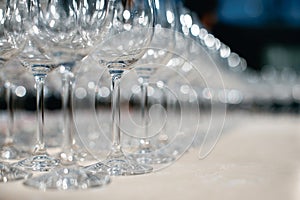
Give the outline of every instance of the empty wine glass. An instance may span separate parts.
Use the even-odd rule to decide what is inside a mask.
[[[74,132],[70,99],[71,98],[74,79],[73,69],[76,65],[75,59],[80,59],[84,56],[79,50],[75,55],[75,49],[81,47],[81,42],[79,37],[77,24],[78,10],[77,4],[73,4],[73,1],[66,2],[60,1],[33,1],[33,5],[31,9],[33,20],[33,27],[34,27],[30,33],[34,42],[44,55],[52,59],[61,73],[62,87],[62,108],[64,116],[63,129],[63,138],[62,149],[59,155],[60,161],[70,163],[75,161],[77,152],[75,152],[76,146],[74,138]]]
[[[6,62],[10,59],[17,55],[19,51],[21,51],[26,39],[24,34],[24,30],[23,21],[19,20],[23,17],[25,7],[21,6],[16,7],[18,5],[16,1],[7,1],[1,0],[0,3],[0,70],[2,70]],[[26,172],[8,164],[9,163],[0,162],[0,182],[4,182],[22,179],[29,177],[31,173]],[[18,150],[15,148],[11,148],[13,144],[11,128],[11,123],[9,123],[8,131],[8,135],[4,145],[5,152],[6,158],[11,156],[13,150],[15,154],[16,159]],[[9,108],[9,120],[12,119],[12,110]],[[7,93],[8,97],[8,102],[11,101],[10,97],[10,93]],[[6,91],[10,92],[10,88]],[[11,104],[7,106],[11,107]]]
[[[31,72],[33,76],[35,81],[36,97],[36,109],[37,119],[36,136],[36,140],[35,145],[32,152],[32,155],[18,162],[16,165],[25,169],[36,171],[48,171],[55,167],[59,165],[59,160],[48,154],[44,134],[44,87],[47,75],[56,68],[56,65],[52,63],[52,61],[42,55],[41,53],[31,41],[28,42],[24,49],[18,56],[19,60],[26,69]]]
[[[39,27],[39,32],[33,31],[32,34],[36,37],[33,37],[38,46],[48,57],[53,58],[60,67],[60,71],[62,72],[62,85],[63,89],[62,98],[62,104],[64,115],[64,126],[63,130],[64,140],[62,147],[63,148],[60,154],[60,158],[62,162],[75,162],[75,159],[81,159],[85,157],[86,153],[78,147],[74,138],[75,130],[72,114],[72,96],[74,85],[74,81],[77,62],[83,59],[101,38],[104,32],[103,18],[105,17],[107,1],[101,0],[83,1],[79,2],[73,1],[65,2],[52,0],[54,1],[43,1],[38,5],[41,7],[42,15],[36,15],[36,19],[35,26]]]
[[[74,85],[75,75],[74,71],[76,67],[77,61],[81,60],[86,56],[93,46],[93,42],[96,42],[96,36],[88,40],[84,40],[82,32],[87,30],[87,28],[91,29],[86,22],[83,26],[79,25],[84,22],[84,19],[89,20],[95,20],[100,26],[94,26],[94,31],[99,30],[99,35],[101,34],[100,29],[101,21],[100,19],[105,13],[106,6],[105,1],[100,0],[79,2],[73,1],[51,0],[49,1],[34,1],[32,11],[38,10],[38,13],[33,13],[33,29],[38,29],[31,33],[38,48],[42,50],[43,54],[53,59],[56,66],[59,66],[62,71],[63,89],[63,94],[64,130],[63,129],[64,139],[62,150],[59,154],[60,162],[62,166],[46,174],[28,179],[24,184],[35,188],[44,189],[58,189],[62,190],[73,189],[83,189],[102,186],[110,183],[110,179],[108,173],[97,174],[93,174],[82,169],[78,163],[78,154],[80,153],[74,141],[74,133],[75,129],[73,124],[72,107],[72,98]]]
[[[90,165],[86,169],[93,171],[102,171],[104,166],[108,168],[108,172],[112,175],[116,176],[123,175],[132,175],[148,173],[154,169],[150,166],[141,164],[127,157],[123,152],[121,143],[120,112],[120,82],[123,74],[135,66],[134,65],[144,54],[147,46],[149,46],[153,36],[154,30],[153,28],[155,15],[153,8],[154,4],[152,0],[117,0],[113,1],[109,1],[106,22],[108,25],[109,30],[101,44],[92,52],[92,56],[102,64],[106,65],[111,76],[111,81],[112,93],[111,97],[112,109],[112,132],[113,138],[111,150],[106,159],[102,162]]]
[[[6,159],[16,159],[21,157],[25,155],[22,151],[15,147],[13,140],[13,127],[14,113],[12,105],[12,95],[11,91],[13,86],[9,79],[12,74],[7,72],[5,69],[5,64],[17,54],[22,48],[26,40],[26,37],[22,38],[20,37],[23,35],[22,32],[23,25],[15,19],[22,15],[22,9],[18,10],[15,7],[17,6],[14,1],[8,3],[7,12],[5,9],[1,9],[1,43],[1,57],[0,61],[1,69],[1,77],[5,82],[5,95],[7,107],[7,115],[8,113],[7,121],[7,125],[6,138],[4,144],[0,149],[0,154],[1,158]],[[1,1],[1,7],[5,8],[7,4],[6,5],[6,1]],[[21,36],[16,36],[18,32]],[[16,14],[16,12],[21,12],[20,14]]]
[[[165,1],[159,0],[155,2],[155,9],[157,17],[155,24],[154,34],[150,45],[143,57],[137,62],[135,69],[141,83],[140,85],[141,91],[141,124],[143,128],[143,134],[140,140],[139,139],[140,144],[138,148],[130,157],[142,163],[155,164],[160,164],[169,162],[175,159],[174,157],[168,154],[161,152],[154,152],[157,150],[153,144],[150,144],[149,135],[149,119],[148,112],[149,114],[148,105],[148,89],[149,79],[156,71],[158,67],[164,65],[168,63],[172,56],[172,51],[175,47],[176,43],[176,31],[178,31],[179,24],[175,0],[169,0]]]
[[[39,12],[36,10],[31,10],[35,2],[29,2],[26,0],[17,0],[18,5],[23,4],[26,6],[26,18],[23,19],[23,23],[25,24],[26,32],[28,39],[22,52],[18,53],[18,58],[23,66],[32,73],[35,81],[36,95],[36,109],[37,119],[36,136],[36,140],[34,148],[31,156],[27,157],[15,164],[18,166],[28,170],[39,171],[46,171],[50,170],[55,167],[59,165],[59,160],[48,154],[44,136],[44,87],[47,75],[53,70],[57,67],[53,62],[53,61],[44,55],[42,53],[38,48],[32,39],[30,33],[32,29],[36,29],[32,25],[33,19],[32,17],[34,12]]]
[[[6,61],[4,66],[1,69],[0,74],[0,78],[4,80],[5,95],[7,114],[7,120],[6,137],[4,143],[0,148],[0,157],[3,159],[10,160],[14,160],[19,159],[29,154],[25,151],[17,147],[14,141],[14,137],[16,130],[14,129],[15,127],[15,122],[14,95],[14,91],[16,87],[16,86],[14,82],[18,79],[20,79],[21,75],[24,74],[24,68],[20,67],[20,66],[17,60],[13,58],[9,59],[11,60]]]

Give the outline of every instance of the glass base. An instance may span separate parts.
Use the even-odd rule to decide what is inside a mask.
[[[144,149],[142,149],[137,152],[129,155],[128,156],[129,158],[143,164],[167,164],[175,160],[175,159],[173,156],[166,153],[161,152],[155,153],[157,152],[150,152]]]
[[[105,170],[112,176],[118,176],[135,175],[139,175],[149,173],[153,171],[153,167],[148,165],[142,164],[130,159],[125,156],[122,156],[118,157],[108,157],[105,161],[90,165],[85,168],[89,171],[96,173],[101,172]]]
[[[48,171],[58,166],[60,162],[59,163],[59,159],[57,159],[53,158],[46,154],[42,154],[44,155],[35,155],[23,160],[19,161],[17,164],[17,166],[21,167],[27,170],[38,171]]]
[[[38,189],[43,190],[70,190],[85,189],[95,187],[101,187],[106,185],[110,183],[110,176],[106,173],[99,173],[95,174],[86,171],[82,169],[78,168],[78,166],[74,166],[72,167],[66,167],[60,168],[39,176],[31,178],[25,181],[24,185]]]
[[[77,161],[81,161],[81,162],[89,160],[92,160],[93,158],[89,153],[76,145],[70,149],[60,152],[59,152],[57,157],[60,159],[61,163],[65,163],[67,164],[72,163],[76,163]]]
[[[0,182],[6,182],[20,180],[29,178],[32,174],[24,171],[8,164],[6,163],[0,162]]]
[[[18,159],[23,158],[28,155],[30,154],[26,152],[18,149],[15,146],[11,145],[5,145],[0,148],[0,157],[1,159],[10,160]]]

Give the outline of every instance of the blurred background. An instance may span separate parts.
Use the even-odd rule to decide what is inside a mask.
[[[265,66],[271,66],[280,69],[290,67],[299,72],[300,68],[300,5],[300,0],[203,0],[197,1],[189,0],[185,0],[185,4],[188,8],[197,13],[202,23],[207,29],[224,43],[228,45],[234,52],[238,53],[241,57],[245,58],[249,67],[258,71],[263,70]]]

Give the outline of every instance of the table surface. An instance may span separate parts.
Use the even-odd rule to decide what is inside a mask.
[[[0,184],[0,200],[13,200],[17,199],[28,200],[44,199],[42,200],[54,199],[58,200],[63,199],[108,199],[190,199],[228,200],[243,199],[280,200],[284,199],[293,200],[299,200],[300,198],[300,118],[295,115],[282,114],[278,115],[270,114],[239,114],[226,121],[231,124],[222,135],[213,150],[204,158],[199,158],[199,147],[194,146],[187,151],[181,158],[168,167],[152,173],[144,175],[120,177],[112,177],[112,182],[105,187],[76,191],[41,191],[23,186],[21,181]]]

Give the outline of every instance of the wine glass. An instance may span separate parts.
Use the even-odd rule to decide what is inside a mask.
[[[59,166],[59,160],[50,155],[47,151],[47,147],[45,142],[44,131],[44,87],[47,75],[56,68],[56,65],[49,59],[41,54],[41,53],[32,42],[33,41],[29,40],[26,45],[23,51],[19,53],[18,58],[21,63],[33,76],[35,81],[36,97],[36,115],[37,119],[36,136],[36,140],[35,145],[31,154],[33,154],[15,164],[27,170],[40,171],[48,171],[55,167]]]
[[[34,2],[29,2],[26,0],[16,0],[18,5],[22,4],[22,5],[26,6],[26,12],[23,21],[25,27],[26,35],[28,39],[22,51],[18,54],[18,58],[21,63],[33,76],[35,81],[36,97],[36,115],[37,119],[36,136],[36,141],[33,149],[31,155],[20,161],[15,164],[17,166],[27,170],[38,171],[48,171],[55,167],[59,166],[59,160],[50,155],[47,151],[44,135],[44,87],[47,75],[53,70],[57,67],[52,60],[48,57],[42,54],[41,50],[38,48],[30,36],[30,31],[35,28],[32,25],[32,13],[31,8]]]
[[[212,120],[207,125],[207,131],[204,137],[197,137],[201,139],[201,151],[198,156],[202,158],[208,155],[216,143],[220,136],[224,124],[227,107],[227,96],[226,92],[228,88],[228,84],[237,83],[238,77],[226,69],[229,65],[227,58],[230,56],[230,49],[211,34],[204,28],[196,14],[192,12],[182,4],[178,7],[181,20],[181,31],[186,38],[189,38],[186,52],[189,52],[185,56],[189,58],[195,69],[201,73],[201,79],[193,73],[195,70],[186,70],[190,68],[183,65],[178,66],[189,78],[190,82],[194,82],[194,85],[198,85],[198,93],[201,101],[206,102],[204,105],[211,111],[208,115]],[[202,59],[198,49],[202,49],[206,52],[208,59]],[[239,67],[243,68],[244,62]],[[213,66],[209,66],[210,61]],[[208,104],[211,107],[207,107],[207,102]],[[207,60],[208,62],[202,62]],[[174,78],[172,81],[176,81]],[[214,125],[210,124],[214,123]]]
[[[35,15],[35,26],[39,28],[39,32],[32,31],[33,38],[34,40],[45,55],[55,60],[55,63],[60,66],[60,70],[62,74],[62,86],[63,90],[62,97],[62,107],[64,114],[64,125],[63,129],[64,137],[63,148],[59,156],[62,162],[75,162],[76,159],[82,159],[86,154],[78,147],[74,138],[75,130],[72,112],[72,96],[74,85],[74,81],[77,67],[76,66],[77,62],[84,58],[98,41],[100,41],[104,31],[103,19],[106,12],[107,1],[101,0],[83,1],[79,2],[73,1],[65,2],[52,0],[54,1],[42,1],[38,5],[43,13]]]
[[[172,51],[175,47],[176,43],[176,31],[178,31],[179,24],[175,0],[169,0],[165,1],[159,0],[160,1],[155,1],[155,5],[154,9],[156,10],[157,18],[155,25],[154,33],[153,38],[149,47],[144,55],[137,63],[135,69],[141,83],[140,85],[141,95],[141,124],[143,128],[144,134],[139,141],[140,144],[135,152],[129,156],[134,159],[141,163],[156,164],[161,164],[170,162],[175,159],[173,156],[161,151],[157,152],[154,145],[150,144],[149,133],[149,119],[148,112],[149,114],[148,105],[148,89],[149,79],[152,75],[156,73],[158,67],[162,65],[166,65],[172,57]],[[156,68],[155,65],[151,65],[151,63],[156,64]]]
[[[13,93],[14,85],[11,81],[10,78],[5,78],[3,77],[5,76],[9,76],[10,74],[5,71],[6,65],[4,65],[4,66],[0,73],[3,73],[0,75],[4,78],[1,77],[4,81],[5,95],[6,106],[7,112],[7,120],[6,137],[4,143],[0,148],[0,157],[3,159],[8,160],[12,160],[24,157],[26,154],[25,152],[19,149],[15,146],[14,139],[14,118],[13,97]]]
[[[61,190],[74,189],[86,189],[86,188],[103,186],[111,182],[108,173],[93,174],[82,169],[78,162],[78,148],[75,144],[74,135],[75,128],[74,128],[72,112],[72,98],[74,85],[76,64],[86,56],[92,48],[97,39],[101,38],[101,17],[105,16],[106,6],[106,1],[100,0],[76,2],[78,1],[68,1],[52,0],[50,1],[35,1],[31,9],[33,13],[33,29],[30,33],[34,42],[43,53],[43,55],[53,59],[56,67],[60,67],[62,71],[63,89],[63,96],[64,128],[63,132],[64,136],[64,141],[62,150],[59,154],[59,159],[62,166],[46,174],[28,179],[24,184],[35,188],[44,189],[57,189]],[[96,25],[93,31],[99,32],[86,40],[84,38],[83,31],[88,34],[88,29],[91,29],[90,25]],[[89,20],[96,22],[91,24]]]
[[[16,1],[7,1],[1,0],[0,3],[0,70],[3,70],[3,68],[8,61],[18,54],[19,51],[21,51],[26,40],[24,33],[24,29],[23,22],[17,19],[22,18],[24,13],[24,7],[22,5],[17,8],[16,9],[17,3]],[[1,149],[1,153],[5,150],[4,157],[9,158],[17,158],[20,151],[14,147],[14,143],[12,137],[12,121],[9,121],[13,118],[13,114],[11,104],[10,105],[11,100],[10,89],[12,88],[7,87],[7,93],[9,122],[8,127],[7,137],[4,145]],[[0,162],[0,182],[4,182],[17,180],[27,178],[32,174],[22,170],[21,170],[9,164],[4,162]],[[5,82],[8,84],[10,82]]]
[[[25,71],[24,68],[20,67],[19,62],[13,56],[10,60],[6,61],[3,67],[0,72],[0,76],[4,81],[5,95],[7,114],[7,120],[6,137],[3,146],[0,147],[0,155],[2,159],[5,159],[10,161],[22,158],[29,154],[29,153],[17,147],[14,141],[14,136],[17,131],[15,128],[15,121],[14,94],[16,87],[16,81],[20,80]]]
[[[19,50],[21,50],[26,39],[19,36],[15,37],[17,33],[24,36],[25,35],[21,33],[23,26],[17,23],[16,19],[17,15],[15,11],[15,2],[8,2],[7,14],[5,9],[1,9],[1,54],[1,58],[0,62],[1,68],[1,78],[6,81],[4,85],[5,87],[5,91],[6,95],[5,95],[7,107],[7,115],[8,113],[7,122],[7,129],[6,134],[7,136],[5,140],[4,144],[0,149],[0,154],[1,158],[9,160],[18,158],[22,157],[26,154],[14,146],[13,139],[13,128],[14,114],[12,102],[12,91],[13,85],[9,80],[12,73],[8,73],[5,66],[7,62],[11,59],[17,54]],[[6,1],[1,1],[1,7],[6,5]],[[8,11],[13,14],[8,14]],[[17,27],[18,24],[21,27]],[[14,40],[11,39],[14,38]]]
[[[97,60],[98,60],[108,68],[111,78],[112,83],[111,84],[112,92],[111,96],[112,110],[112,146],[110,152],[105,160],[102,162],[90,165],[85,169],[92,171],[102,171],[104,166],[109,168],[108,169],[109,174],[114,176],[143,174],[151,172],[154,169],[149,165],[139,164],[139,163],[127,157],[123,152],[121,143],[120,112],[120,84],[122,75],[126,73],[133,68],[135,63],[145,54],[146,47],[150,45],[153,36],[155,19],[154,9],[154,2],[151,0],[117,0],[113,1],[109,1],[106,22],[108,25],[109,30],[101,44],[97,45],[96,49],[92,53],[92,57]]]

